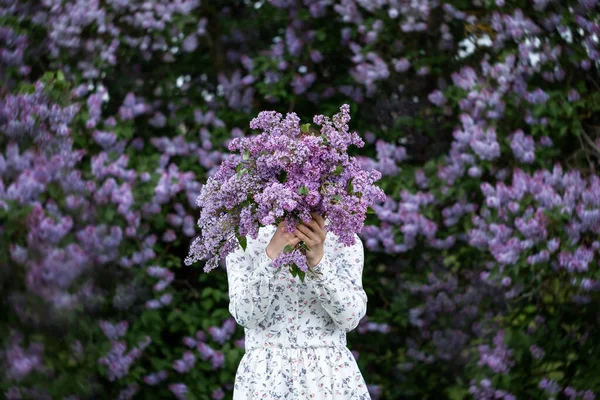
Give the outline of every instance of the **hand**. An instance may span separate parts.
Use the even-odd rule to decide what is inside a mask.
[[[315,213],[310,213],[313,217],[312,221],[307,224],[300,223],[297,226],[294,234],[307,245],[310,250],[306,256],[308,265],[311,268],[317,265],[321,260],[324,254],[324,242],[326,238],[327,232],[325,229],[325,222],[322,216]]]
[[[295,246],[302,240],[293,233],[289,233],[285,231],[285,220],[279,224],[266,249],[267,255],[271,260],[275,260],[282,252],[286,245]]]

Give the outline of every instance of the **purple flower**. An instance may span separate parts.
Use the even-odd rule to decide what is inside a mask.
[[[524,163],[533,163],[535,156],[535,146],[534,141],[532,137],[524,134],[522,130],[519,129],[512,134],[510,138],[511,142],[510,146],[513,151],[513,153],[518,160]]]
[[[530,351],[534,359],[535,358],[536,360],[540,360],[544,357],[545,353],[544,350],[539,347],[535,345],[531,345],[530,347]]]
[[[198,40],[196,35],[194,34],[190,34],[184,39],[182,43],[182,47],[185,52],[190,53],[194,51],[197,48],[198,44]]]
[[[115,340],[125,335],[127,331],[129,325],[127,321],[122,321],[115,325],[112,324],[106,321],[100,321],[100,326],[102,330],[108,339]]]
[[[434,104],[438,106],[440,106],[444,105],[447,101],[443,93],[439,90],[435,90],[435,91],[431,93],[428,95],[428,99]]]
[[[178,400],[184,400],[187,398],[188,388],[185,384],[181,383],[173,383],[168,386],[169,390],[173,393]]]
[[[509,368],[515,364],[511,359],[512,351],[506,348],[503,341],[504,333],[501,329],[493,339],[495,347],[492,349],[487,345],[479,345],[480,359],[478,363],[479,366],[486,365],[497,373],[504,373],[508,372]]]
[[[211,398],[214,400],[220,400],[224,398],[225,394],[222,388],[216,388],[211,394]]]
[[[401,58],[403,59],[395,60],[394,63],[394,68],[396,72],[404,72],[408,70],[411,66],[411,64],[409,60],[405,58]]]
[[[144,382],[149,385],[154,386],[160,383],[165,380],[168,376],[168,372],[164,370],[161,370],[161,371],[147,375],[143,378]]]
[[[186,351],[181,359],[175,360],[173,363],[173,369],[182,374],[190,371],[193,367],[195,363],[196,359],[195,355],[191,351]]]
[[[548,101],[549,97],[542,89],[539,88],[534,91],[530,93],[527,93],[526,98],[527,101],[533,104],[540,104],[545,103]]]

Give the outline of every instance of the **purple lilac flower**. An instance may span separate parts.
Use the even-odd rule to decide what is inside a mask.
[[[122,321],[116,324],[112,324],[107,321],[100,321],[100,326],[106,337],[112,341],[117,339],[125,335],[127,331],[129,325],[127,321]]]
[[[182,374],[190,371],[193,367],[195,363],[196,359],[195,355],[191,351],[186,351],[181,359],[175,360],[173,363],[173,369]]]
[[[443,93],[439,90],[435,90],[435,91],[431,93],[428,95],[428,99],[434,104],[438,106],[440,106],[444,105],[447,101]]]
[[[478,346],[480,354],[480,359],[478,363],[479,366],[486,365],[497,373],[504,373],[508,372],[509,368],[515,364],[511,359],[512,351],[506,348],[503,341],[504,335],[502,330],[497,333],[494,339],[494,343],[495,347],[492,349],[487,345],[482,345]]]
[[[510,137],[511,141],[510,145],[514,155],[520,161],[524,163],[533,163],[535,156],[535,146],[534,141],[532,137],[524,134],[522,130],[519,129],[513,133]]]
[[[162,370],[155,373],[153,373],[146,375],[143,379],[146,384],[153,386],[157,385],[163,381],[168,377],[168,373],[166,370]]]
[[[173,393],[178,400],[184,400],[187,398],[188,388],[185,384],[181,383],[173,383],[168,386],[169,390]]]
[[[236,245],[230,233],[222,231],[222,226],[239,226],[239,235],[254,237],[258,232],[258,226],[274,224],[293,211],[297,212],[304,223],[312,219],[310,212],[319,212],[330,220],[329,230],[341,237],[341,241],[349,245],[354,242],[354,233],[362,228],[367,205],[384,199],[383,191],[372,184],[382,176],[377,170],[364,171],[356,158],[343,156],[348,146],[353,144],[360,147],[365,144],[355,132],[349,132],[348,124],[350,117],[348,105],[343,105],[338,113],[331,119],[322,115],[315,116],[313,120],[320,128],[321,136],[302,133],[296,113],[288,113],[283,120],[281,114],[271,111],[262,111],[250,124],[250,128],[262,130],[261,134],[255,137],[233,138],[229,144],[229,150],[240,150],[241,156],[230,157],[223,162],[219,171],[209,179],[197,201],[198,206],[203,207],[199,223],[203,228],[203,237],[194,240],[186,263],[190,264],[195,260],[219,253],[228,254]],[[307,270],[305,255],[298,250],[283,254],[273,263],[275,267],[295,264],[301,270]],[[335,180],[339,182],[325,193],[318,192],[323,173],[328,177],[331,171],[337,171]],[[247,193],[253,193],[253,211],[241,209],[239,205],[247,200]],[[205,266],[206,273],[216,266],[217,257],[213,257]],[[231,210],[237,207],[238,215],[232,214],[222,215],[221,209]],[[288,230],[293,231],[298,220],[288,220]],[[405,156],[401,152],[393,155],[399,160]],[[285,170],[286,180],[282,183],[279,178]],[[240,173],[245,173],[246,179],[236,179]],[[363,193],[359,199],[354,193]],[[225,245],[219,245],[227,237]],[[149,303],[153,308],[159,304]]]

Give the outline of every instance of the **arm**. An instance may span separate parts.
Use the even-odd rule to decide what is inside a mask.
[[[361,239],[355,234],[355,244],[349,247],[343,246],[332,261],[328,253],[324,253],[320,263],[312,269],[323,274],[316,278],[311,278],[306,280],[314,289],[322,306],[340,329],[349,332],[355,328],[366,313],[367,303],[367,296],[362,286],[362,275],[364,264],[364,248]]]
[[[233,252],[227,255],[226,262],[229,291],[229,311],[239,325],[252,329],[261,323],[265,318],[270,307],[272,295],[269,291],[269,286],[279,269],[273,267],[272,261],[266,253],[266,248],[262,248],[258,255],[246,252],[238,244],[238,248]]]

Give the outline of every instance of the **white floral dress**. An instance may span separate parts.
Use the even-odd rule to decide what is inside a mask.
[[[265,250],[275,230],[276,226],[260,227],[258,239],[248,238],[245,253],[240,246],[226,258],[230,302],[229,310],[237,322],[245,328],[245,353],[236,372],[233,400],[280,399],[345,399],[360,400],[371,399],[365,381],[351,352],[347,347],[346,333],[354,329],[366,313],[367,297],[362,285],[362,273],[364,261],[364,251],[361,239],[356,234],[354,246],[346,247],[337,241],[335,234],[328,232],[324,245],[324,255],[321,261],[314,269],[322,273],[318,280],[306,276],[303,284],[299,277],[293,277],[287,268],[275,269]]]

